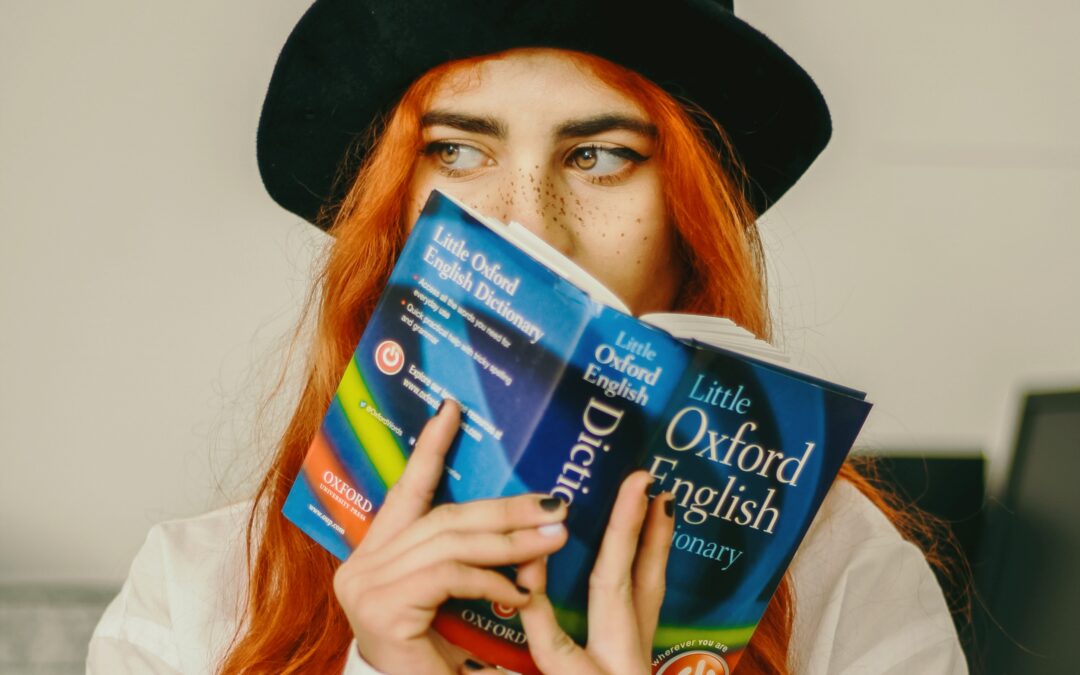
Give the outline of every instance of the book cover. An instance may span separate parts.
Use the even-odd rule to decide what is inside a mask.
[[[654,476],[653,490],[675,493],[676,525],[668,567],[666,594],[653,647],[653,672],[677,674],[700,664],[718,674],[731,673],[870,409],[862,393],[757,358],[675,336],[596,299],[533,256],[543,244],[514,242],[507,226],[487,223],[435,191],[414,227],[351,360],[284,507],[283,514],[341,560],[360,542],[390,487],[400,475],[419,432],[444,397],[462,404],[462,429],[451,448],[435,504],[541,491],[568,502],[568,544],[549,559],[548,592],[563,628],[583,645],[587,638],[586,611],[588,577],[619,483],[629,472],[644,467]],[[484,601],[453,600],[442,607],[434,625],[445,637],[487,660],[519,673],[536,672],[515,612]]]

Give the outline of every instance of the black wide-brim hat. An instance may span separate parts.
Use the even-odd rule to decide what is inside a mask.
[[[747,196],[759,215],[777,201],[799,178],[825,146],[832,132],[826,101],[808,74],[771,40],[733,14],[731,0],[379,0],[316,0],[298,23],[284,44],[271,79],[258,127],[257,154],[262,180],[275,202],[314,224],[321,205],[341,199],[349,181],[334,182],[340,168],[346,176],[354,175],[366,148],[355,144],[374,121],[391,109],[411,83],[426,71],[447,61],[523,47],[550,47],[591,53],[636,71],[674,95],[688,99],[709,113],[725,130],[748,177]]]

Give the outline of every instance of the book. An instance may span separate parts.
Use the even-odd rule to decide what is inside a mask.
[[[462,404],[462,428],[450,449],[435,504],[534,492],[547,493],[568,502],[568,543],[548,560],[548,593],[561,626],[579,643],[586,644],[588,579],[620,482],[641,467],[653,474],[652,493],[673,492],[676,523],[667,570],[666,592],[653,645],[654,673],[731,673],[870,411],[864,393],[805,373],[786,363],[780,351],[724,318],[667,313],[634,316],[611,291],[525,227],[488,219],[435,190],[414,225],[282,509],[288,519],[342,560],[360,541],[404,467],[420,430],[446,396]],[[452,600],[441,607],[433,626],[446,638],[487,661],[518,673],[538,673],[528,653],[526,635],[514,610],[483,600]]]

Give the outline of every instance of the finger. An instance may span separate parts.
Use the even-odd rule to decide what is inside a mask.
[[[675,513],[674,494],[664,492],[651,499],[633,567],[633,596],[639,635],[646,660],[651,659],[653,640],[664,595],[667,563],[674,529]]]
[[[517,585],[528,589],[531,593],[538,590],[541,592],[546,592],[546,569],[548,556],[541,556],[541,557],[528,561],[519,565],[517,569]]]
[[[544,494],[531,493],[514,497],[478,500],[460,504],[443,504],[433,509],[397,536],[369,555],[370,565],[377,566],[394,559],[424,541],[450,531],[462,533],[471,532],[508,532],[556,523],[566,519],[567,511],[564,501]]]
[[[455,400],[447,398],[440,405],[440,409],[425,425],[406,464],[404,471],[388,492],[386,498],[358,550],[374,550],[429,511],[431,502],[444,470],[445,455],[460,426],[460,406]]]
[[[540,670],[545,673],[568,673],[597,675],[601,673],[592,659],[559,625],[555,617],[554,610],[546,593],[546,571],[547,557],[527,562],[519,567],[518,584],[530,590],[528,602],[519,609],[519,615],[528,638],[527,642],[530,654]]]
[[[365,564],[366,576],[375,584],[387,583],[439,562],[454,561],[473,566],[491,567],[516,564],[554,552],[566,544],[568,535],[565,527],[560,522],[536,528],[531,528],[505,533],[478,533],[444,532],[413,547],[387,564],[373,565]]]
[[[589,581],[588,626],[604,625],[606,629],[598,634],[597,644],[593,644],[590,637],[590,647],[598,647],[600,653],[620,654],[639,653],[641,644],[633,594],[632,566],[636,553],[642,526],[649,502],[646,491],[652,479],[648,473],[640,471],[631,474],[622,482]]]
[[[521,608],[528,602],[529,594],[518,589],[516,585],[498,572],[471,566],[455,561],[445,561],[423,568],[393,583],[378,586],[370,595],[369,600],[382,607],[407,607],[424,612],[434,612],[439,606],[451,597],[463,599],[483,599],[510,607]]]

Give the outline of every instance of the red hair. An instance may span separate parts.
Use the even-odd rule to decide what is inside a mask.
[[[225,675],[252,673],[340,672],[352,634],[331,586],[337,560],[283,518],[281,508],[348,361],[373,310],[404,241],[406,205],[413,170],[422,146],[420,119],[436,88],[449,73],[473,67],[494,55],[444,64],[423,75],[407,90],[380,132],[364,140],[370,151],[341,203],[326,205],[319,219],[336,238],[309,298],[305,315],[318,302],[317,320],[301,396],[272,461],[258,487],[247,527],[249,582],[243,618],[219,672]],[[679,234],[679,254],[688,271],[674,309],[679,311],[726,316],[765,339],[770,333],[763,259],[753,212],[743,193],[745,177],[729,152],[718,152],[706,133],[725,144],[722,128],[690,104],[682,103],[640,75],[595,56],[564,51],[582,67],[641,106],[659,130],[656,159],[662,176],[669,219]],[[785,574],[740,663],[740,672],[785,674],[795,607],[789,574]],[[910,528],[920,522],[907,516],[848,461],[839,476],[851,482],[895,522]]]

